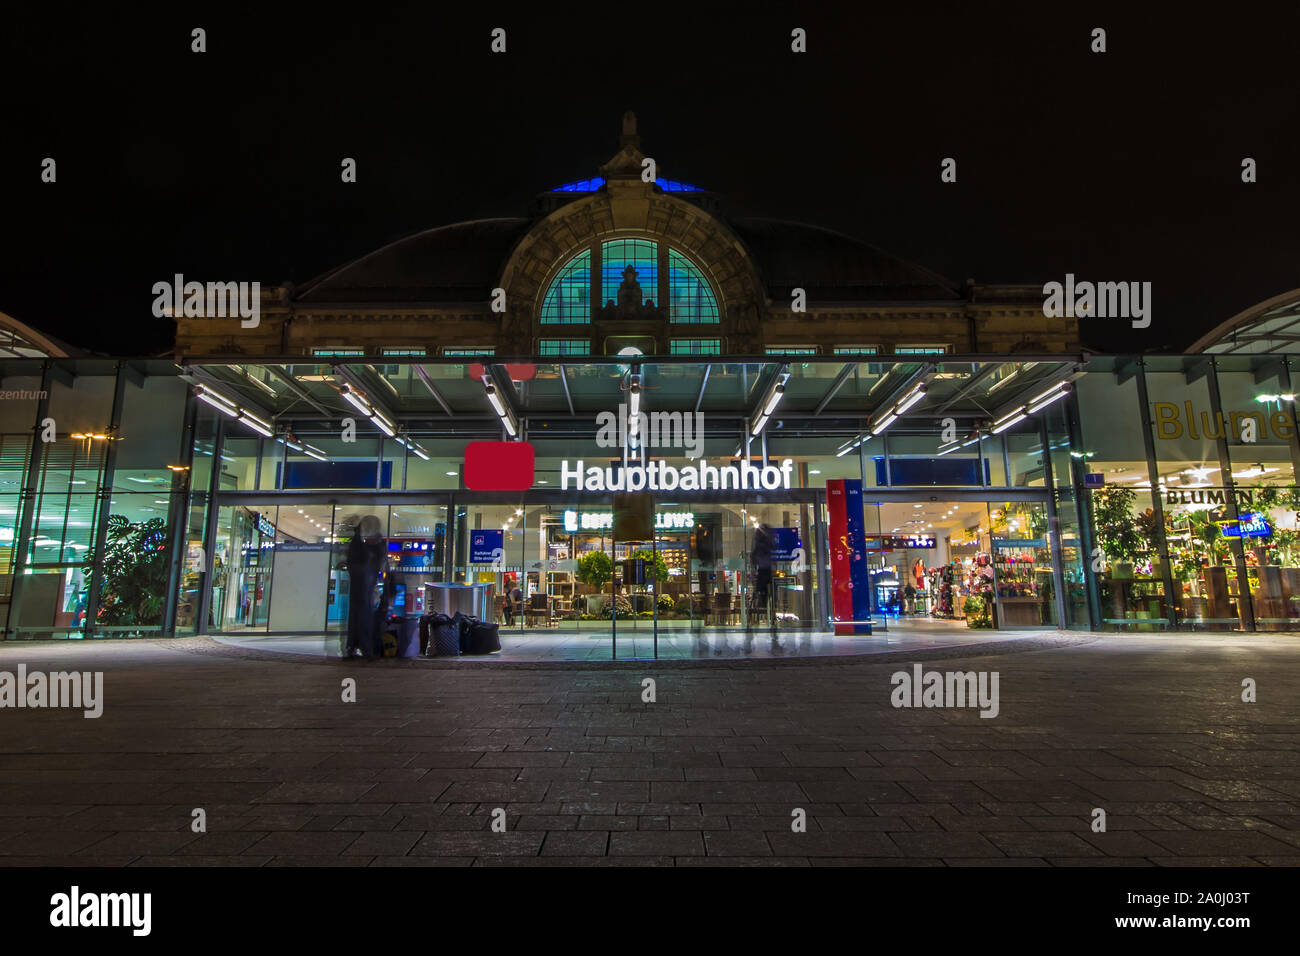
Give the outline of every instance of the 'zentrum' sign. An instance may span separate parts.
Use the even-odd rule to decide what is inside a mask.
[[[621,465],[610,467],[591,466],[586,468],[580,459],[573,468],[568,460],[561,461],[561,483],[564,490],[573,489],[590,492],[655,490],[674,491],[689,491],[733,488],[739,490],[774,490],[790,488],[794,459],[786,458],[778,465],[756,466],[746,462],[737,465],[711,466],[702,458],[697,465],[677,468],[660,459],[645,465]]]

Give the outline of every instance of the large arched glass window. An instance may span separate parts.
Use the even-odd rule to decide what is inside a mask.
[[[657,242],[639,240],[614,240],[605,242],[602,246],[602,297],[603,301],[618,300],[618,290],[627,277],[625,273],[629,266],[635,271],[634,279],[640,284],[641,290],[639,306],[650,300],[659,303]]]
[[[719,323],[719,313],[716,298],[700,270],[686,258],[675,251],[668,251],[670,318],[672,322],[702,324]]]
[[[599,248],[600,262],[597,288],[592,287],[592,263],[594,247],[577,254],[562,268],[547,291],[541,307],[541,323],[546,325],[585,324],[591,321],[594,306],[597,310],[607,303],[618,303],[620,287],[630,277],[640,285],[638,306],[650,302],[667,311],[671,322],[682,324],[718,324],[720,320],[718,301],[702,271],[682,254],[648,239],[617,239],[603,242]],[[668,273],[662,291],[660,285],[662,263]]]
[[[590,294],[591,290],[591,253],[586,249],[573,258],[561,271],[552,284],[544,300],[541,312],[541,324],[584,324],[590,322],[591,314]]]

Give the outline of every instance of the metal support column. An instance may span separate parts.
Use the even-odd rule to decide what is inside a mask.
[[[1057,499],[1048,425],[1048,415],[1042,415],[1039,420],[1041,441],[1043,446],[1045,483],[1048,495],[1047,503],[1047,512],[1052,570],[1058,617],[1058,629],[1066,626],[1067,614],[1062,539],[1057,504]]]
[[[1178,626],[1174,601],[1173,584],[1165,533],[1165,521],[1163,503],[1160,492],[1159,477],[1152,425],[1152,407],[1149,400],[1144,363],[1140,363],[1135,375],[1138,392],[1140,412],[1142,416],[1142,430],[1147,466],[1155,528],[1155,548],[1158,554],[1165,556],[1166,560],[1161,561],[1162,580],[1166,602],[1167,619],[1172,630]]]
[[[40,389],[29,452],[27,469],[18,509],[20,515],[14,544],[9,612],[5,630],[6,638],[14,636],[19,625],[24,586],[23,581],[29,562],[28,553],[37,505],[39,480],[44,456],[44,443],[41,439],[42,423],[49,415],[49,393],[53,377],[53,362],[48,360],[43,363]]]
[[[1241,537],[1228,538],[1236,569],[1238,588],[1238,610],[1239,620],[1246,631],[1257,631],[1252,595],[1249,584],[1250,579]],[[1215,440],[1219,460],[1221,480],[1224,488],[1225,509],[1229,520],[1239,522],[1240,518],[1232,469],[1231,456],[1227,440],[1228,427],[1225,423],[1219,430],[1219,435]],[[1206,376],[1211,408],[1217,410],[1223,407],[1217,376],[1217,364],[1212,361],[1212,365]],[[1164,565],[1168,570],[1168,549],[1162,546],[1161,552],[1167,557]]]
[[[119,362],[116,367],[116,377],[109,424],[107,431],[108,441],[103,468],[99,485],[95,535],[92,546],[92,572],[89,584],[86,610],[85,637],[93,637],[101,600],[109,515],[112,499],[120,425],[127,381],[125,363]]]
[[[225,434],[225,416],[216,415],[213,442],[211,471],[207,496],[207,506],[204,533],[204,563],[199,582],[199,599],[196,611],[196,634],[208,634],[208,622],[212,615],[211,601],[213,588],[215,547],[219,521],[219,497]],[[234,576],[238,556],[231,553],[226,570],[228,588]]]
[[[1071,457],[1071,464],[1076,500],[1076,517],[1080,543],[1080,553],[1091,628],[1097,630],[1103,629],[1103,621],[1098,578],[1092,567],[1092,558],[1095,541],[1093,534],[1093,522],[1091,494],[1084,486],[1084,477],[1087,472],[1087,459]],[[1070,447],[1082,451],[1083,447],[1075,395],[1070,395],[1064,403]]]
[[[169,535],[168,547],[171,557],[162,623],[164,636],[174,636],[181,583],[188,549],[189,517],[191,505],[191,482],[195,426],[197,419],[197,403],[191,389],[187,389],[182,432],[177,461],[177,469],[173,470],[168,519]]]

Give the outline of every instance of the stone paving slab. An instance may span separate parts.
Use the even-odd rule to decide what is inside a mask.
[[[905,647],[883,659],[839,658],[751,661],[441,667],[261,654],[200,639],[0,644],[0,669],[104,670],[106,710],[97,721],[61,710],[0,710],[0,865],[151,866],[635,865],[640,866],[1295,866],[1300,860],[1300,694],[1300,640],[1294,636],[1086,637],[915,650],[927,670],[998,670],[1001,692],[999,717],[985,720],[972,708],[893,708],[891,675],[910,654]],[[1254,677],[1262,691],[1258,704],[1240,702],[1241,676]],[[641,702],[642,677],[657,679],[658,703]],[[357,679],[358,702],[340,701],[342,678]],[[191,811],[201,806],[207,814],[207,833],[191,831]],[[1106,833],[1090,829],[1097,807],[1107,812]],[[492,828],[496,810],[505,811],[505,833]]]

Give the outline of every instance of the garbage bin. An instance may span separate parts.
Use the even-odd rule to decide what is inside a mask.
[[[425,612],[440,612],[452,617],[458,612],[486,622],[493,622],[490,606],[490,595],[493,585],[485,584],[432,583],[426,585]]]
[[[419,615],[396,615],[389,618],[388,630],[396,634],[397,642],[396,656],[400,658],[414,658],[419,656],[419,623],[420,619]]]

